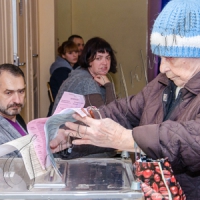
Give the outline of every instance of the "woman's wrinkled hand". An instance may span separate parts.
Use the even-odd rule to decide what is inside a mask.
[[[78,145],[84,144],[88,144],[103,147],[107,147],[124,150],[132,151],[134,147],[134,143],[132,135],[132,130],[130,130],[126,129],[119,124],[108,118],[102,119],[93,119],[89,117],[82,117],[77,114],[72,115],[76,120],[80,121],[86,125],[84,125],[76,124],[71,122],[67,122],[65,125],[71,130],[66,130],[65,132],[71,136],[76,137],[81,139],[79,139],[73,140],[73,144]]]

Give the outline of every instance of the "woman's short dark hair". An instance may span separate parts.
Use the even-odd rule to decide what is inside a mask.
[[[111,64],[109,72],[116,73],[117,71],[117,63],[116,58],[114,53],[115,53],[111,46],[108,42],[103,39],[99,37],[94,37],[87,41],[87,43],[85,44],[80,60],[82,69],[83,68],[88,68],[91,66],[88,64],[94,60],[97,52],[101,53],[105,53],[105,52],[109,53],[109,54],[111,58]]]
[[[62,55],[65,55],[67,51],[68,52],[74,52],[72,51],[78,52],[78,48],[76,44],[72,41],[64,41],[61,46],[58,47],[58,55],[62,57]]]

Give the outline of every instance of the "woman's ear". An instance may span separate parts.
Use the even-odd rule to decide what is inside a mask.
[[[61,55],[63,59],[67,59],[66,58],[64,54]]]
[[[91,68],[92,67],[91,62],[88,62],[89,67],[87,68]]]

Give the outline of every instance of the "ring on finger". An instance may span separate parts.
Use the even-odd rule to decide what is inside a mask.
[[[78,123],[77,132],[78,137],[82,138],[79,131],[80,125]]]

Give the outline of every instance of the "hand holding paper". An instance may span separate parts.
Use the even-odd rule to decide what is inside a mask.
[[[55,138],[51,141],[50,142],[50,146],[52,153],[56,153],[65,149],[71,147],[71,145],[72,145],[70,140],[70,136],[69,136],[65,134],[65,130],[63,129],[59,129],[57,134],[56,138]]]

